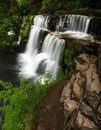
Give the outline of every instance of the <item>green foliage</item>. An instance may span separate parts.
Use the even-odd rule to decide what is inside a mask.
[[[19,34],[20,35],[24,38],[22,39],[26,38],[27,40],[28,36],[28,33],[30,29],[31,24],[32,26],[33,18],[35,16],[23,16],[25,17],[19,16],[21,17],[17,16],[12,16],[12,17],[1,20],[0,21],[0,48],[4,49],[9,47],[13,47],[16,46],[16,43],[18,39]]]
[[[48,91],[58,83],[62,81],[64,78],[64,74],[62,70],[59,70],[59,72],[58,79],[56,80],[52,79],[50,73],[49,72],[45,72],[43,76],[36,82],[36,85],[35,94],[37,98],[36,100],[36,104],[34,108],[37,109],[39,108],[43,100],[47,94]]]
[[[90,8],[89,7],[94,9],[99,8],[100,10],[101,4],[101,0],[96,0],[98,1],[94,0],[71,0],[67,2],[69,3],[68,4],[67,8],[72,9],[86,8]]]
[[[43,0],[41,10],[41,12],[46,12],[51,13],[56,11],[60,9],[61,9],[61,5],[62,5],[61,1],[56,0],[52,1],[54,0]]]
[[[29,15],[33,14],[37,14],[41,5],[41,2],[43,1],[39,0],[19,0],[18,3],[18,7],[19,13],[24,15],[28,15],[31,14]]]
[[[0,48],[10,47],[8,46],[12,47],[16,45],[16,43],[18,36],[17,38],[18,34],[17,36],[18,30],[18,25],[17,27],[18,21],[18,17],[17,16],[13,16],[13,17],[2,19],[0,21]]]
[[[56,84],[56,82],[55,80],[51,80],[50,82],[50,75],[49,73],[45,73],[44,75],[44,83],[40,82],[43,80],[43,77],[42,77],[37,81],[36,86],[37,87],[33,87],[33,83],[26,80],[21,80],[20,85],[19,87],[14,87],[11,83],[7,82],[4,82],[0,80],[0,86],[3,86],[0,88],[2,88],[0,92],[0,99],[1,99],[3,103],[1,107],[0,105],[0,113],[1,111],[3,115],[4,113],[4,119],[1,120],[1,117],[0,119],[0,123],[2,123],[2,130],[30,130],[33,128],[32,125],[32,124],[34,125],[36,118],[35,119],[36,113],[36,112],[39,108],[49,89]]]
[[[0,85],[2,85],[3,89],[0,93],[0,98],[3,102],[3,106],[2,104],[0,111],[2,111],[2,112],[5,116],[3,123],[3,130],[22,130],[24,129],[24,125],[25,125],[23,121],[23,119],[26,113],[31,113],[32,111],[32,107],[31,105],[33,100],[31,99],[33,98],[32,83],[27,82],[29,81],[22,80],[19,87],[14,87],[11,83],[7,82],[0,81]],[[31,116],[30,119],[31,121]]]
[[[81,7],[87,7],[89,0],[84,1],[86,0],[77,0],[77,4],[76,2],[78,8]]]
[[[72,9],[85,7],[88,7],[88,4],[89,0],[84,1],[86,0],[72,0],[68,3],[68,7]]]
[[[23,17],[22,27],[20,29],[20,34],[23,38],[27,38],[28,37],[28,33],[32,24],[33,24],[33,20],[34,16],[25,16],[27,17]]]
[[[27,38],[28,33],[30,26],[32,22],[32,15],[38,14],[39,12],[42,13],[58,13],[60,10],[60,14],[61,13],[70,9],[84,9],[84,8],[88,9],[88,7],[97,8],[99,8],[101,5],[101,0],[92,0],[94,1],[88,0],[73,0],[69,1],[64,0],[60,1],[56,0],[52,1],[53,0],[28,0],[30,1],[24,0],[20,0],[16,1],[12,0],[2,0],[4,1],[0,1],[0,48],[11,47],[16,45],[16,41],[18,40],[18,37],[21,33],[22,37]],[[9,35],[7,34],[9,33],[6,32],[12,31],[15,33],[11,35]],[[24,20],[25,22],[25,23],[23,27],[22,26]],[[26,40],[25,38],[24,41]],[[99,13],[100,15],[100,12]]]
[[[78,43],[74,43],[70,42],[72,43],[67,43],[67,48],[66,46],[64,57],[64,61],[65,69],[66,77],[70,77],[71,75],[74,71],[73,62],[75,57],[80,54],[83,53],[84,53],[84,51],[83,46]]]
[[[26,0],[19,0],[18,2],[18,6],[21,8],[26,7],[24,6],[28,4],[28,1]],[[30,3],[30,0],[29,1]]]
[[[73,9],[77,7],[77,5],[76,0],[71,0],[68,4],[68,8],[71,9]]]
[[[8,17],[16,13],[17,3],[17,1],[15,0],[2,0],[4,1],[0,0],[0,6],[1,10],[0,11],[0,15],[4,15],[4,16]]]

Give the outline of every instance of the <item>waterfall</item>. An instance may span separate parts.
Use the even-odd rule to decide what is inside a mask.
[[[34,21],[34,25],[40,28],[47,29],[48,29],[49,16],[48,18],[48,16],[38,15],[36,17],[35,15]]]
[[[30,30],[29,37],[28,41],[26,45],[25,52],[18,55],[18,60],[19,76],[29,79],[31,78],[31,79],[35,80],[35,81],[41,77],[42,77],[45,72],[49,72],[51,76],[51,78],[56,79],[58,74],[58,69],[60,68],[63,55],[63,53],[65,46],[65,40],[59,38],[54,35],[48,34],[48,30],[50,21],[49,20],[49,16],[45,15],[38,15],[33,19],[34,25],[32,25]],[[64,18],[60,17],[60,19],[58,23],[56,25],[56,32],[54,33],[63,33],[70,34],[72,37],[82,39],[80,38],[85,38],[87,39],[89,37],[88,32],[89,25],[91,18],[87,16],[79,15],[65,15],[65,17]]]
[[[90,36],[88,32],[89,26],[91,19],[92,18],[87,16],[81,15],[65,15],[65,16],[63,19],[60,15],[60,19],[59,21],[56,25],[56,32],[60,32],[64,33],[71,34],[72,37],[79,39],[88,39]]]
[[[60,58],[62,54],[61,53],[63,52],[64,48],[64,42],[65,44],[64,40],[61,40],[57,37],[53,35],[52,36],[49,34],[48,34],[44,41],[42,48],[42,50],[41,51],[49,54],[52,58],[54,60],[59,64],[60,64],[60,62],[61,58]]]
[[[63,39],[59,39],[59,38],[53,35],[47,34],[49,35],[45,35],[43,34],[47,32],[49,19],[48,16],[37,15],[34,19],[34,25],[31,26],[31,28],[28,41],[26,47],[25,52],[18,55],[18,60],[19,76],[29,79],[32,78],[34,80],[36,80],[40,78],[45,72],[49,72],[52,78],[56,79],[57,75],[57,72],[61,64],[61,61],[63,52],[65,45],[65,41]]]
[[[31,27],[29,38],[26,48],[26,53],[30,54],[31,56],[33,54],[36,49],[37,51],[40,45],[43,40],[44,36],[44,31],[47,31],[48,27],[48,25],[49,17],[47,16],[37,15],[34,19],[34,25],[32,26]]]
[[[88,31],[88,29],[91,18],[87,16],[79,15],[65,15],[64,19],[63,17],[62,19],[60,15],[60,19],[56,26],[56,31],[58,32],[61,31],[59,32],[68,31],[77,31],[87,33]]]

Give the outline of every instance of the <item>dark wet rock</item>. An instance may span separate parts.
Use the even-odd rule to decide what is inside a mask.
[[[101,18],[99,17],[93,17],[90,22],[90,26],[88,32],[93,35],[99,38],[101,37]]]
[[[50,15],[49,25],[49,29],[52,31],[55,31],[56,27],[56,25],[58,22],[60,18],[59,17],[61,16],[57,15]]]
[[[89,54],[82,54],[76,58],[75,61],[76,66],[76,70],[75,74],[72,75],[66,86],[65,86],[61,96],[61,102],[63,103],[64,109],[65,120],[64,125],[64,129],[62,130],[70,130],[74,129],[75,130],[78,128],[78,130],[100,130],[101,126],[101,122],[100,117],[98,113],[101,113],[101,99],[99,95],[100,95],[101,89],[101,84],[99,80],[98,71],[96,65],[96,63],[97,57],[88,55]]]
[[[98,126],[100,126],[100,122],[101,123],[99,119],[97,117],[96,112],[93,111],[91,107],[90,107],[86,104],[84,104],[83,101],[80,107],[81,113],[89,118]]]
[[[97,91],[89,92],[91,91],[87,91],[85,95],[85,99],[86,101],[94,111],[96,111],[98,107],[100,101],[100,97],[99,96],[96,92]]]
[[[101,44],[98,49],[98,70],[100,81],[101,83]]]
[[[80,128],[80,130],[91,130],[91,129],[87,127],[84,127]]]

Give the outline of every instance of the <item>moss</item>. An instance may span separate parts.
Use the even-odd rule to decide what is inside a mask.
[[[75,67],[73,66],[74,58],[78,55],[85,52],[85,51],[82,45],[78,43],[74,42],[67,42],[64,54],[64,64],[65,74],[67,78],[68,76],[68,79],[75,70]]]
[[[27,16],[23,17],[23,21],[22,26],[20,30],[20,36],[21,34],[23,38],[24,38],[28,37],[28,33],[32,24],[33,24],[33,20],[34,16],[30,15],[32,16]]]

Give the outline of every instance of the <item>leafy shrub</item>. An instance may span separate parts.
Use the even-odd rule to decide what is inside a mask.
[[[28,37],[28,33],[30,29],[30,27],[32,24],[33,20],[33,16],[26,16],[22,17],[21,15],[21,17],[17,16],[13,16],[9,18],[6,18],[0,21],[0,45],[1,49],[6,49],[4,48],[12,47],[17,45],[18,36],[20,35],[24,38],[22,39],[27,39]]]
[[[0,111],[5,115],[4,120],[2,123],[3,125],[3,130],[23,130],[25,126],[24,122],[23,120],[26,114],[32,112],[32,100],[33,102],[32,97],[33,99],[32,83],[27,82],[29,81],[22,80],[20,84],[20,87],[14,87],[11,83],[7,82],[0,81],[0,85],[2,85],[3,89],[4,90],[0,91],[0,99],[1,99],[3,103],[0,107]],[[31,115],[29,114],[30,116],[30,121],[31,119]]]
[[[82,44],[81,46],[81,44],[72,42],[68,42],[67,45],[66,49],[65,50],[64,59],[65,71],[66,77],[70,77],[72,73],[73,73],[75,68],[73,66],[73,62],[75,57],[80,54],[85,52],[84,51]]]
[[[57,82],[58,81],[52,80],[50,82],[50,75],[49,73],[45,73],[44,76],[45,79],[46,77],[46,80],[44,80],[44,84],[41,84],[43,83],[39,81],[41,81],[43,77],[42,77],[37,81],[36,86],[37,87],[33,87],[33,83],[23,79],[21,80],[20,85],[19,87],[14,87],[11,83],[2,81],[0,80],[1,91],[0,92],[0,101],[2,102],[0,108],[0,113],[1,111],[3,115],[4,116],[0,118],[0,121],[2,125],[2,130],[31,130],[33,127],[36,120],[36,113],[39,108],[49,89],[54,86]]]
[[[0,21],[0,47],[3,48],[10,46],[12,47],[12,46],[16,45],[17,35],[18,37],[17,33],[18,35],[18,29],[17,25],[18,17],[14,16],[13,17],[7,18],[4,19]]]
[[[70,2],[69,0],[68,7],[69,9],[73,9],[77,8],[75,9],[80,8],[84,6],[88,6],[86,5],[85,4],[89,1],[87,0],[88,1],[82,0],[71,0]]]
[[[46,13],[45,12],[51,13],[56,11],[60,9],[61,9],[61,7],[62,3],[60,1],[56,0],[52,1],[54,0],[43,0],[41,9],[41,13],[42,12]]]
[[[33,20],[34,16],[25,16],[27,17],[23,17],[22,28],[21,26],[20,32],[20,36],[21,34],[23,38],[27,38],[28,34],[29,31],[32,24],[33,24]]]

